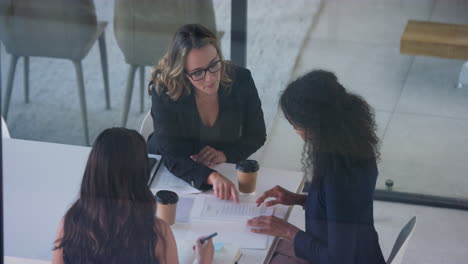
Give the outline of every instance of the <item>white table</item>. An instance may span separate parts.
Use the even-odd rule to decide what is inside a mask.
[[[268,168],[260,168],[257,178],[257,189],[255,193],[250,195],[249,200],[251,199],[255,201],[257,197],[261,196],[265,191],[277,185],[292,191],[297,192],[302,189],[302,181],[303,177],[301,172],[296,172],[286,171]],[[271,256],[272,251],[276,248],[277,240],[272,237],[269,237],[266,249],[262,250],[254,249],[241,249],[242,256],[240,259],[239,264],[246,263],[246,264],[255,263],[264,263],[264,261],[268,262]],[[235,170],[235,164],[223,164],[214,168],[232,181],[237,184],[237,178]],[[177,223],[172,226],[176,239],[180,233],[178,229],[185,230],[192,224],[184,225]],[[292,207],[280,206],[282,208],[276,208],[275,216],[281,210],[283,217],[286,213],[285,219],[288,219]],[[205,228],[195,225],[196,229],[200,229],[207,234],[217,230],[213,230],[212,227]],[[223,228],[218,228],[222,231]]]
[[[77,197],[84,169],[90,148],[84,147],[10,139],[3,139],[3,172],[4,210],[4,254],[8,256],[38,259],[51,259],[53,243],[60,220],[67,210]]]
[[[62,217],[71,204],[76,200],[85,166],[90,151],[89,147],[76,146],[12,139],[3,139],[4,193],[4,254],[8,256],[35,259],[50,260],[57,227]],[[261,168],[258,178],[256,197],[266,190],[276,185],[280,185],[290,190],[295,191],[299,189],[302,181],[301,172],[282,171],[273,169]],[[268,246],[265,250],[242,250],[242,256],[239,263],[262,263],[269,255],[269,251],[275,244],[274,239],[269,239]],[[236,183],[234,164],[225,164],[220,167],[220,171]],[[177,224],[173,228],[175,233],[178,233]]]

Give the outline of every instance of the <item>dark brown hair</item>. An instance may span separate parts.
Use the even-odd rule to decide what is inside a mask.
[[[103,131],[97,138],[90,153],[81,184],[80,195],[78,199],[65,214],[63,222],[63,237],[57,240],[58,244],[54,249],[63,248],[64,263],[158,263],[156,256],[156,245],[161,237],[156,224],[154,197],[147,184],[149,177],[148,161],[145,142],[142,136],[135,131],[122,128],[111,128]]]

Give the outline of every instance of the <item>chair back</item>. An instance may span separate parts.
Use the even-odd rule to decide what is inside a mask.
[[[149,136],[154,131],[153,120],[151,115],[151,111],[149,111],[144,118],[140,128],[140,134],[144,137],[145,141],[147,141]]]
[[[407,246],[410,238],[414,230],[414,228],[416,224],[416,216],[414,216],[403,228],[400,232],[396,240],[391,252],[387,261],[387,264],[400,264],[402,261],[403,256],[406,251]]]
[[[133,65],[144,66],[155,65],[166,52],[176,30],[182,25],[192,23],[198,23],[202,24],[214,32],[216,31],[215,15],[212,0],[116,0],[114,12],[114,30],[117,43],[123,53],[127,63]]]
[[[88,46],[91,45],[97,30],[97,21],[94,4],[93,0],[17,0],[13,1],[7,0],[0,0],[0,38],[4,43],[5,47],[8,52],[17,56],[29,56],[52,57],[70,59],[81,59],[86,55]]]

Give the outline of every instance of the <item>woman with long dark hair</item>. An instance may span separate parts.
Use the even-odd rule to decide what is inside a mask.
[[[378,145],[379,140],[376,134],[376,126],[372,108],[359,96],[349,92],[340,84],[333,73],[321,70],[315,70],[290,83],[280,98],[280,106],[286,118],[305,142],[302,157],[303,171],[312,183],[307,195],[296,194],[277,186],[264,193],[257,201],[258,206],[264,202],[267,207],[275,204],[300,205],[304,207],[306,218],[306,230],[303,231],[279,218],[263,216],[249,220],[248,225],[262,228],[253,228],[253,232],[273,235],[286,239],[281,242],[272,263],[335,263],[376,264],[385,263],[383,258],[373,220],[373,196],[378,172],[376,162],[379,157]],[[265,202],[270,197],[276,198]]]
[[[97,138],[90,153],[82,181],[79,198],[66,213],[60,225],[55,243],[53,258],[53,263],[64,263],[68,264],[77,263],[149,263],[178,263],[177,250],[173,233],[167,224],[155,216],[156,210],[155,199],[147,184],[149,177],[148,159],[146,149],[146,144],[142,136],[135,131],[122,128],[111,128],[103,131]],[[211,263],[213,256],[213,248],[211,240],[204,244],[197,243],[198,259],[201,263]]]
[[[216,37],[211,31],[199,24],[188,24],[179,28],[175,34],[167,52],[154,69],[149,87],[149,91],[152,96],[152,107],[151,112],[154,123],[154,132],[148,141],[150,153],[162,154],[166,166],[172,173],[201,190],[213,189],[215,195],[222,200],[239,200],[235,185],[228,179],[210,167],[223,162],[235,163],[248,157],[260,148],[266,140],[266,132],[261,103],[253,80],[249,70],[232,64],[224,59]]]

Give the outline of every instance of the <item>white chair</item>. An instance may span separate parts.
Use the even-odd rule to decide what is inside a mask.
[[[75,66],[83,127],[86,144],[89,145],[89,134],[87,109],[82,62],[96,41],[100,42],[99,47],[104,84],[106,103],[106,108],[110,110],[110,102],[107,55],[105,40],[105,29],[108,22],[98,21],[93,0],[44,0],[40,1],[32,0],[18,0],[12,1],[0,0],[0,38],[6,50],[11,56],[10,66],[7,77],[3,114],[7,121],[17,63],[20,57],[24,57],[24,74],[25,102],[29,103],[29,67],[30,57],[41,57],[71,60]]]
[[[458,88],[463,88],[463,86],[468,85],[468,61],[466,61],[462,66],[461,70],[460,71],[457,87]]]
[[[153,120],[151,115],[151,111],[149,111],[146,115],[141,125],[140,130],[140,134],[144,137],[145,141],[147,141],[150,134],[153,133],[154,129],[153,124]]]
[[[414,228],[416,224],[416,216],[414,216],[403,228],[400,232],[396,240],[391,252],[387,261],[387,264],[401,264],[404,253],[405,254],[408,243],[409,240],[414,230]]]
[[[2,138],[11,138],[7,125],[2,115],[1,120]]]

